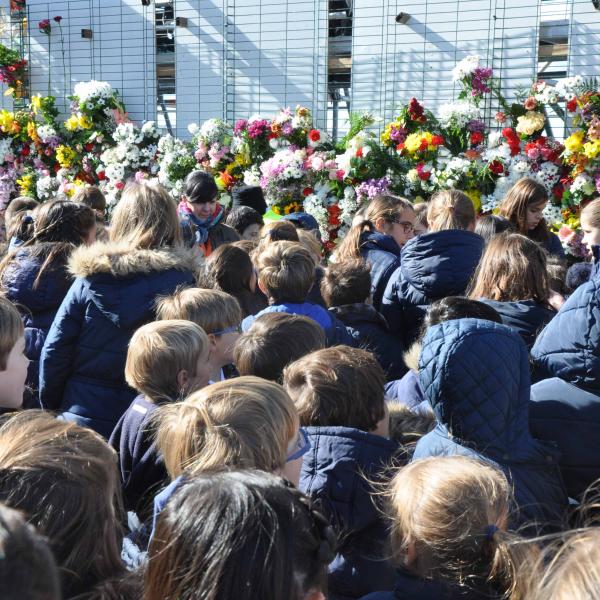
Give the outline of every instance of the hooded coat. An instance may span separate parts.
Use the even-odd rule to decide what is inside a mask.
[[[437,426],[417,443],[413,460],[434,456],[458,454],[474,457],[490,462],[503,470],[513,486],[517,511],[512,515],[513,525],[536,523],[542,526],[560,525],[567,506],[568,500],[559,471],[555,454],[550,447],[533,438],[529,429],[530,377],[528,352],[520,336],[504,325],[477,319],[461,319],[448,321],[430,328],[425,336],[419,363],[419,376],[424,393],[436,416]]]
[[[384,295],[381,311],[388,322],[392,331],[402,333],[405,347],[409,347],[416,339],[429,305],[435,301],[446,297],[464,294],[480,259],[484,248],[484,239],[477,234],[464,230],[443,230],[438,232],[423,234],[408,241],[401,251],[401,264],[390,278]]]
[[[119,419],[137,395],[125,382],[124,371],[128,344],[135,330],[155,318],[155,301],[160,296],[171,294],[181,285],[194,285],[200,259],[197,250],[173,249],[136,249],[125,245],[101,243],[77,249],[70,259],[70,270],[75,279],[59,309],[46,339],[40,361],[40,399],[44,408],[61,411],[64,418],[92,428],[108,438]]]
[[[580,497],[587,487],[600,477],[600,278],[596,277],[581,286],[570,296],[556,316],[540,334],[531,354],[536,374],[543,379],[532,387],[530,414],[532,432],[539,438],[556,443],[561,451],[560,465],[568,492],[574,498]]]

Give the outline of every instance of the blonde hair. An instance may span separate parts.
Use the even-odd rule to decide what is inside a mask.
[[[511,496],[510,485],[502,472],[488,464],[461,456],[447,456],[418,460],[401,469],[391,482],[388,493],[388,512],[391,519],[391,542],[393,558],[396,563],[405,566],[422,578],[431,578],[457,585],[481,584],[490,583],[514,600],[525,598],[529,573],[525,567],[537,558],[535,552],[518,537],[503,531],[508,519]],[[409,548],[413,548],[416,558],[411,564],[405,564]]]
[[[0,371],[6,370],[9,355],[20,337],[24,335],[24,326],[20,315],[16,307],[6,298],[0,297]]]
[[[112,215],[109,237],[111,242],[126,242],[135,248],[152,249],[167,246],[176,246],[181,244],[181,231],[175,202],[164,188],[157,184],[131,182],[127,185]]]
[[[475,225],[475,211],[473,203],[467,195],[460,191],[452,189],[437,192],[432,196],[428,204],[427,216],[427,220],[429,227],[429,232],[434,232],[453,229],[466,230]]]
[[[563,537],[550,549],[555,552],[551,560],[547,560],[547,551],[544,557],[545,567],[541,579],[538,573],[533,582],[533,589],[529,600],[591,600],[598,597],[600,586],[600,566],[598,562],[598,551],[600,547],[600,530],[594,526],[588,529],[576,531]]]
[[[157,303],[157,320],[185,319],[198,325],[208,334],[214,334],[219,331],[231,327],[239,326],[242,320],[242,312],[238,300],[228,293],[218,290],[211,290],[195,288],[183,288],[176,291],[173,295],[161,298]]]
[[[316,237],[313,232],[305,230],[299,229],[297,231],[299,239],[299,243],[310,252],[313,257],[316,266],[320,264],[322,257],[322,245]]]
[[[483,298],[499,301],[533,300],[542,304],[547,304],[549,296],[549,283],[546,254],[538,244],[524,235],[505,233],[494,237],[489,243],[482,257],[474,275],[469,293],[469,297],[476,300]]]
[[[174,478],[185,472],[192,474],[229,468],[247,469],[252,468],[273,472],[285,466],[288,445],[295,435],[299,425],[298,414],[291,399],[279,384],[250,376],[246,376],[217,383],[196,392],[182,402],[166,405],[158,409],[155,414],[158,425],[157,445],[164,458],[165,465],[170,476]]]
[[[186,370],[191,377],[195,378],[198,360],[209,350],[209,341],[205,332],[196,324],[186,320],[170,320],[150,323],[139,328],[132,337],[129,346],[125,368],[125,377],[128,384],[137,391],[155,402],[175,400],[181,393],[177,381],[179,371]]]
[[[375,233],[375,222],[381,218],[387,223],[392,223],[399,218],[402,213],[406,210],[414,210],[412,203],[406,199],[388,194],[375,196],[369,203],[364,211],[362,220],[356,225],[352,227],[341,243],[336,251],[336,261],[357,258],[361,258],[361,235],[365,232]]]
[[[581,217],[585,217],[589,220],[591,227],[596,228],[600,228],[600,198],[597,198],[588,204],[582,209],[581,213]]]
[[[259,274],[259,281],[264,288],[269,298],[277,302],[285,301],[299,303],[304,302],[315,280],[316,267],[311,253],[300,244],[288,241],[271,243],[265,250],[258,255],[256,264]]]
[[[522,178],[515,183],[510,189],[498,207],[498,215],[507,219],[514,225],[518,233],[525,235],[537,241],[545,241],[548,237],[548,230],[545,220],[541,219],[539,223],[534,230],[529,231],[527,227],[527,208],[539,205],[548,201],[548,193],[545,187],[538,182],[530,178]]]

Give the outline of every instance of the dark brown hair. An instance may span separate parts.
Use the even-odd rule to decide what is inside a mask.
[[[532,179],[528,178],[522,178],[513,185],[499,205],[498,210],[498,215],[508,219],[514,226],[517,232],[539,242],[545,242],[548,238],[549,233],[545,219],[541,219],[536,228],[530,231],[527,227],[527,208],[539,205],[548,201],[548,193],[546,189],[543,185]]]
[[[500,301],[534,300],[547,305],[549,296],[548,276],[545,251],[536,243],[524,235],[516,234],[502,234],[492,239],[486,249],[474,274],[468,296],[474,299],[484,298]]]
[[[372,354],[364,350],[343,346],[338,346],[317,351],[289,365],[284,372],[284,386],[294,401],[298,409],[301,424],[308,426],[340,426],[351,427],[367,431],[373,431],[385,415],[384,387],[386,380],[384,371]]]
[[[370,268],[367,262],[361,259],[354,259],[330,264],[326,270],[320,284],[321,294],[328,308],[350,304],[363,303],[368,300],[371,290],[371,279]]]
[[[73,197],[73,201],[81,203],[95,210],[103,213],[106,209],[106,198],[100,189],[96,186],[85,186],[78,191]]]
[[[280,382],[282,378],[284,368],[289,364],[316,350],[324,349],[326,341],[325,333],[321,326],[308,317],[283,313],[268,313],[256,319],[248,331],[242,334],[236,344],[234,352],[234,362],[240,375],[254,375],[268,380]]]
[[[465,194],[458,190],[451,189],[436,192],[431,198],[428,204],[427,221],[429,225],[429,231],[433,232],[456,229],[461,230],[467,230],[475,224],[475,211],[472,200]]]
[[[7,238],[9,241],[15,236],[21,239],[29,239],[33,234],[33,223],[30,218],[25,224],[23,220],[27,213],[35,209],[41,205],[33,198],[25,196],[14,198],[7,207],[4,215]]]

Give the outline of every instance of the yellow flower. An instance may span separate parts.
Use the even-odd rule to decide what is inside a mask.
[[[6,110],[2,110],[0,113],[0,127],[4,132],[8,132],[13,129],[14,121],[14,114]]]
[[[535,111],[528,111],[526,115],[518,117],[516,129],[517,133],[527,135],[532,135],[543,128],[545,122],[545,118],[543,114]]]
[[[59,145],[56,151],[56,159],[59,164],[62,168],[69,168],[72,164],[76,157],[76,153],[73,149],[69,147],[64,145]]]
[[[78,124],[81,129],[89,129],[92,127],[93,123],[91,119],[87,116],[85,115],[81,115],[78,120]]]
[[[567,150],[572,153],[578,152],[582,147],[583,144],[584,132],[581,130],[575,132],[565,140],[564,145]]]
[[[27,133],[29,137],[34,143],[39,141],[39,137],[37,133],[36,123],[30,121],[27,125]]]
[[[34,182],[34,178],[32,174],[23,175],[23,176],[15,182],[19,185],[21,195],[26,196],[33,196]]]
[[[404,148],[409,154],[413,154],[417,152],[420,148],[421,144],[422,134],[418,133],[414,133],[409,135],[406,139],[404,143]]]
[[[70,198],[72,198],[79,190],[80,189],[85,186],[85,182],[84,182],[79,179],[75,179],[72,183],[72,184],[67,187],[66,191],[66,195]]]
[[[65,123],[65,128],[69,131],[76,131],[80,127],[79,123],[79,119],[77,115],[72,115]]]
[[[40,110],[41,112],[42,103],[42,99],[41,95],[36,95],[31,98],[31,106],[33,110],[33,111],[36,115]]]
[[[600,152],[600,140],[593,140],[595,141],[585,143],[583,146],[583,151],[586,157],[593,159],[597,157]]]

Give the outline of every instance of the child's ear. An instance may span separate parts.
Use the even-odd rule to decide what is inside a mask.
[[[216,348],[217,343],[217,339],[215,335],[211,333],[208,336],[210,346],[209,351],[209,358],[210,360],[210,356]]]
[[[268,294],[265,287],[264,286],[261,281],[259,277],[257,283],[257,284],[260,290],[264,295],[268,297]]]
[[[178,388],[180,391],[185,389],[190,379],[187,370],[183,369],[178,372],[177,377],[177,384]]]

